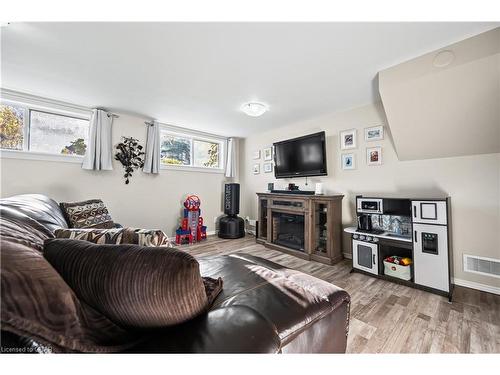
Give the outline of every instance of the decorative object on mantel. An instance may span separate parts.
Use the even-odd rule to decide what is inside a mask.
[[[323,195],[323,184],[321,183],[316,183],[315,186],[315,194],[318,195]]]
[[[351,153],[341,154],[341,165],[343,170],[352,170],[356,168],[355,161],[355,154]]]
[[[253,159],[256,160],[260,159],[261,158],[260,151],[261,150],[256,150],[258,151],[254,151],[253,155]]]
[[[272,163],[264,163],[263,166],[264,172],[267,173],[271,173],[273,169],[273,167]]]
[[[341,150],[353,149],[357,148],[357,130],[355,129],[348,129],[350,130],[345,130],[340,132],[340,140]]]
[[[381,126],[377,126],[366,128],[365,129],[365,140],[366,142],[382,140],[384,139],[384,129],[383,125],[379,125]]]
[[[140,168],[144,168],[144,157],[143,146],[139,144],[138,140],[132,137],[123,137],[123,142],[117,144],[115,148],[119,151],[115,155],[115,159],[121,162],[125,170],[125,184],[129,184],[129,180],[132,175],[134,170]]]
[[[254,164],[253,167],[253,174],[260,174],[260,163],[256,164]]]
[[[264,151],[264,160],[267,161],[271,161],[272,159],[272,147],[268,147],[270,148],[266,148],[262,151]]]
[[[367,165],[372,166],[377,165],[381,165],[382,163],[382,148],[380,147],[374,147],[372,148],[368,148],[366,149],[367,161]]]

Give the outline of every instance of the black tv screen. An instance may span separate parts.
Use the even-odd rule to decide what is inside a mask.
[[[275,153],[275,178],[281,178],[316,176],[327,175],[326,151],[325,142],[325,132],[316,133],[304,136],[279,142],[273,144]]]

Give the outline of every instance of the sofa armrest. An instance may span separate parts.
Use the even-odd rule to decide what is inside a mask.
[[[224,307],[213,310],[204,315],[193,320],[158,332],[151,338],[126,351],[133,353],[278,353],[280,349],[280,340],[276,329],[273,324],[257,312],[249,307],[236,305],[228,307]]]

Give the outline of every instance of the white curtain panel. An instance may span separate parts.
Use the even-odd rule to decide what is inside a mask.
[[[229,178],[235,178],[237,173],[237,168],[236,170],[237,164],[236,156],[237,150],[237,139],[233,138],[229,138],[227,141],[227,150],[226,161],[225,176]]]
[[[147,130],[147,137],[145,153],[145,161],[143,171],[146,173],[158,174],[160,169],[160,126],[157,121],[153,121],[153,125],[148,125]]]
[[[88,144],[82,167],[83,169],[94,170],[112,170],[112,137],[111,139],[113,117],[108,115],[106,111],[98,109],[94,109],[91,116],[89,138]]]

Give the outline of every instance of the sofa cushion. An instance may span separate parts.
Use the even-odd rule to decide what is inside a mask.
[[[186,323],[155,331],[154,336],[127,350],[128,353],[215,353],[278,353],[280,349],[280,340],[274,325],[256,311],[245,306],[231,306],[212,310],[208,313]]]
[[[61,277],[36,249],[18,241],[12,241],[2,236],[1,249],[1,330],[13,333],[19,336],[32,338],[53,352],[118,352],[137,343],[139,338],[115,324],[102,314],[79,300]],[[3,224],[9,224],[9,228],[14,228],[9,220],[2,216],[2,234],[7,230]]]
[[[146,247],[135,245],[98,245],[83,241],[60,239],[50,239],[45,242],[44,255],[80,298],[116,323],[124,326],[144,328],[164,327],[187,321],[206,311],[208,307],[208,300],[203,281],[199,271],[199,265],[196,259],[186,252],[164,247]]]
[[[155,230],[131,228],[118,228],[106,229],[84,228],[69,228],[67,229],[58,229],[54,232],[55,238],[61,238],[81,240],[99,244],[135,244],[143,246],[155,246],[174,247],[173,243],[163,231],[159,230]]]
[[[66,203],[60,203],[61,208],[70,228],[101,228],[105,229],[114,227],[114,223],[105,204],[99,199],[93,199],[80,202]]]
[[[1,243],[7,242],[18,243],[32,248],[40,252],[43,248],[43,243],[45,239],[54,237],[54,236],[51,230],[25,214],[8,206],[0,205],[0,229]]]
[[[68,226],[65,218],[57,202],[41,194],[23,194],[1,199],[0,207],[12,210],[25,215],[52,231],[58,228],[67,228]]]
[[[276,326],[283,345],[287,344],[308,327],[324,318],[342,304],[349,304],[350,298],[347,292],[329,283],[296,270],[290,269],[264,259],[241,253],[228,256],[219,256],[199,258],[201,272],[203,276],[220,275],[224,280],[224,289],[213,304],[213,308],[237,305],[249,306],[260,313]],[[341,325],[345,335],[347,334],[348,322],[346,319]]]

